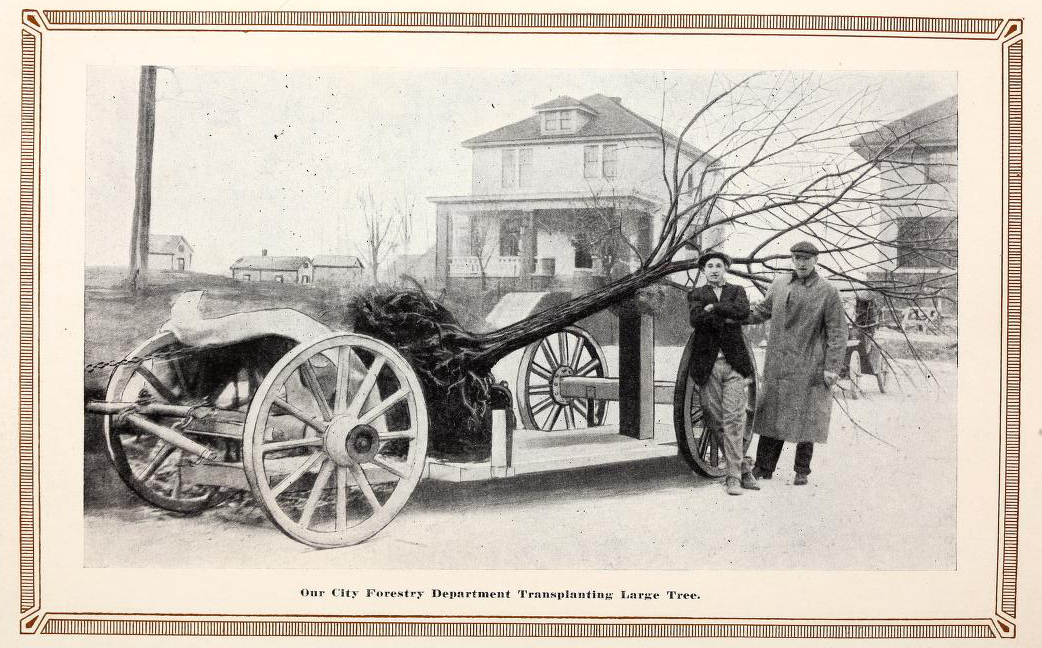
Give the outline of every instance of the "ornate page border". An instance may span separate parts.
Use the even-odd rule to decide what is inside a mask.
[[[799,15],[547,13],[152,11],[59,11],[30,9],[22,11],[19,226],[19,323],[18,402],[20,630],[23,634],[98,635],[408,637],[696,638],[701,637],[791,638],[1013,638],[1016,634],[1019,512],[1022,261],[1023,19]],[[733,619],[676,617],[661,619],[602,617],[449,617],[253,616],[249,615],[81,613],[44,610],[40,582],[41,542],[40,532],[39,381],[39,262],[41,109],[43,37],[47,31],[291,31],[467,33],[738,34],[880,38],[919,38],[996,41],[1000,49],[1003,87],[1003,169],[1002,400],[1001,405],[999,535],[996,569],[996,606],[992,617],[931,619]]]

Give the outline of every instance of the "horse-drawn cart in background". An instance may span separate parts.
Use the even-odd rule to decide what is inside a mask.
[[[855,395],[860,391],[860,379],[862,375],[874,375],[880,393],[886,393],[890,369],[888,364],[882,353],[876,334],[881,324],[882,311],[873,293],[856,293],[853,305],[853,313],[849,315],[849,324],[844,377],[849,379]]]
[[[584,330],[573,326],[530,345],[523,353],[516,384],[516,407],[524,427],[514,430],[510,398],[502,398],[493,414],[491,458],[485,462],[450,462],[428,457],[428,407],[421,384],[404,355],[378,339],[355,333],[334,331],[297,311],[278,309],[203,320],[197,312],[201,293],[186,293],[173,308],[171,319],[157,335],[137,347],[113,369],[104,401],[87,402],[86,411],[102,415],[108,453],[120,477],[138,496],[158,507],[181,514],[198,513],[215,503],[220,488],[248,489],[275,525],[295,540],[317,547],[338,547],[362,542],[383,529],[402,508],[421,478],[460,480],[501,478],[527,473],[681,454],[697,472],[711,477],[723,474],[721,446],[703,420],[697,390],[688,376],[689,348],[684,351],[675,382],[654,381],[654,318],[632,301],[619,307],[619,365],[628,369],[619,377],[609,377],[606,356],[598,343]],[[673,428],[655,424],[655,404],[673,406]],[[607,403],[619,402],[619,424],[606,424]],[[751,380],[749,426],[757,386]]]

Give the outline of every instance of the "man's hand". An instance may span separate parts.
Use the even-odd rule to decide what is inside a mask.
[[[823,376],[825,384],[830,387],[834,385],[839,379],[839,374],[831,371],[826,370],[823,372]]]
[[[707,312],[712,312],[714,309],[714,305],[716,304],[710,303],[705,306],[703,310]]]

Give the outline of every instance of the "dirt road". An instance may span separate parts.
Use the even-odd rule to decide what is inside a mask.
[[[934,362],[926,376],[913,369],[884,396],[866,376],[866,397],[845,402],[851,416],[869,431],[859,430],[839,408],[835,408],[829,443],[816,448],[810,486],[792,487],[792,448],[787,446],[773,480],[762,482],[762,491],[727,497],[718,481],[698,478],[678,457],[478,483],[421,482],[404,510],[377,536],[357,547],[318,551],[296,543],[278,532],[255,506],[225,507],[188,519],[145,508],[89,510],[85,516],[85,565],[103,567],[351,568],[546,569],[951,569],[955,568],[956,365]],[[662,351],[659,376],[668,379],[676,365],[677,349]],[[668,410],[658,416],[669,421]]]

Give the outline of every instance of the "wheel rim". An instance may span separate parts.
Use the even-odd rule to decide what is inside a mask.
[[[129,488],[147,502],[169,511],[187,514],[196,513],[207,508],[216,492],[217,487],[186,483],[181,472],[189,457],[181,450],[154,436],[117,423],[114,416],[106,415],[103,419],[103,428],[108,454],[120,477]],[[107,388],[106,399],[110,402],[135,402],[144,397],[161,402],[176,404],[190,404],[185,368],[180,360],[149,359],[139,362],[120,365],[113,373]],[[145,357],[163,351],[172,351],[182,348],[172,333],[162,333],[145,342],[132,351],[126,358]]]
[[[700,402],[700,391],[689,373],[693,344],[693,339],[686,346],[679,365],[674,394],[674,426],[678,447],[678,451],[693,470],[706,477],[719,477],[725,474],[726,467],[721,441],[711,430]],[[756,397],[755,363],[754,364],[754,379],[747,382],[746,389],[747,396],[746,407],[746,428],[751,431],[754,421]]]
[[[601,348],[589,333],[578,327],[569,327],[529,345],[522,355],[516,384],[518,389],[517,404],[523,426],[527,429],[550,431],[603,425],[607,405],[606,401],[600,400],[561,397],[554,380],[567,376],[603,377],[607,375],[607,360]]]
[[[290,537],[315,547],[340,547],[365,541],[387,525],[405,504],[423,473],[427,442],[427,412],[422,387],[407,361],[387,344],[360,334],[341,333],[295,348],[276,364],[262,383],[247,415],[244,434],[244,465],[251,488],[272,522]]]

